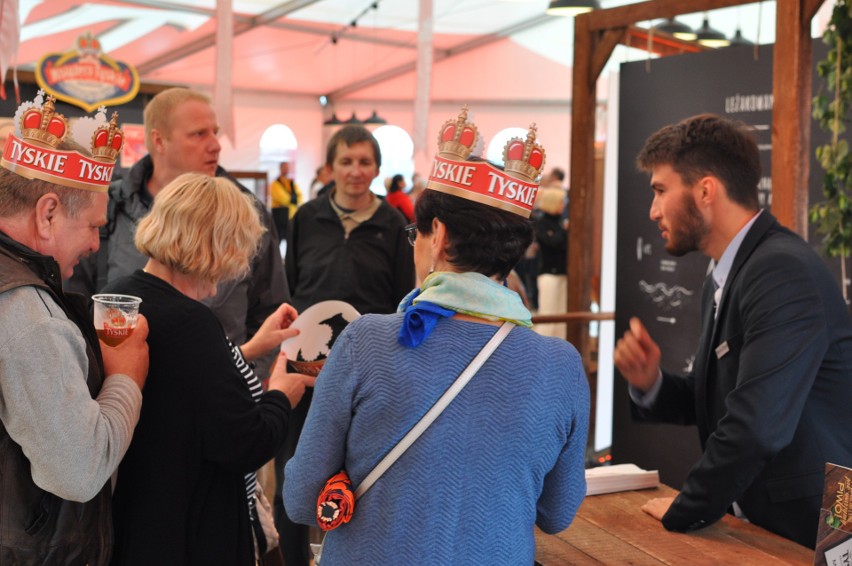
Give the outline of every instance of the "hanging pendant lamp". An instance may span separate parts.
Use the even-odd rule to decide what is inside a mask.
[[[747,39],[743,36],[741,31],[738,27],[736,31],[730,42],[730,47],[739,46],[754,46],[754,42]]]
[[[370,125],[382,125],[387,124],[387,121],[379,116],[375,110],[374,110],[371,115],[368,119],[364,120],[363,124]]]
[[[323,122],[323,125],[328,126],[332,126],[341,125],[344,123],[335,115],[337,114],[333,112],[331,117]]]
[[[673,18],[669,18],[663,22],[653,27],[654,31],[666,33],[684,41],[693,41],[696,39],[697,35],[693,29],[687,25],[677,21]]]
[[[696,38],[699,43],[705,46],[713,48],[728,47],[731,42],[723,33],[710,27],[709,22],[709,17],[705,14],[702,26],[696,32]]]
[[[547,15],[567,16],[571,17],[600,8],[598,0],[551,0],[546,11]]]

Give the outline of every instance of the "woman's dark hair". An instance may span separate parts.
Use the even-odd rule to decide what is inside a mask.
[[[432,222],[435,217],[445,224],[449,241],[447,253],[449,262],[459,270],[476,272],[489,276],[496,276],[501,279],[506,278],[532,242],[534,236],[532,222],[516,214],[463,198],[427,189],[422,192],[415,204],[416,223],[418,232],[428,235],[432,233]]]
[[[393,193],[401,190],[404,187],[400,185],[404,185],[404,177],[400,174],[396,174],[392,178],[388,192]]]

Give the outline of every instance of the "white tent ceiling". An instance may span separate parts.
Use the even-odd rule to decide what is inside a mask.
[[[413,98],[415,60],[417,56],[418,1],[406,0],[235,0],[234,85],[235,90],[328,96],[333,99],[348,97],[377,99]],[[115,58],[136,66],[143,81],[210,87],[215,77],[216,0],[128,1],[20,0],[22,27],[18,65],[34,65],[44,53],[70,50],[77,36],[89,30],[100,39],[103,50]],[[483,85],[482,97],[499,96],[494,87],[503,83],[510,92],[509,97],[566,100],[572,57],[572,20],[544,15],[548,0],[434,0],[432,55],[437,67],[468,53],[483,52],[482,67],[469,74]],[[747,38],[765,43],[774,41],[774,1],[765,2],[711,12],[711,24],[731,36],[738,25]],[[541,75],[553,78],[554,92],[547,94],[547,82],[532,84]],[[701,13],[680,18],[696,28],[701,24]],[[619,6],[636,0],[602,0],[603,7]],[[394,89],[381,88],[387,81],[408,76],[410,80],[394,83]],[[615,63],[634,56],[624,52],[612,57]],[[542,75],[531,71],[532,66],[544,66]],[[466,75],[454,75],[459,82]]]

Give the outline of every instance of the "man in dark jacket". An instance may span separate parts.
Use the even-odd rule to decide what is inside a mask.
[[[106,221],[107,185],[116,156],[109,163],[92,161],[90,152],[81,153],[78,146],[89,147],[90,140],[75,140],[79,146],[61,144],[66,132],[50,98],[42,105],[41,94],[29,107],[6,144],[0,170],[0,428],[0,564],[76,564],[103,565],[109,562],[112,546],[111,494],[109,480],[127,449],[138,419],[148,367],[146,320],[140,315],[137,327],[127,340],[113,348],[98,341],[85,298],[61,290],[61,277],[70,275],[80,256],[99,249],[98,227]],[[84,174],[100,166],[102,183]],[[45,116],[45,120],[24,120],[32,112]],[[50,129],[34,127],[32,122],[50,124]]]
[[[362,314],[395,312],[400,300],[415,286],[413,254],[405,233],[405,217],[370,191],[370,185],[380,171],[381,155],[377,140],[363,126],[345,126],[332,137],[327,147],[326,165],[331,171],[335,186],[329,192],[301,206],[292,220],[285,265],[294,305],[300,312],[313,304],[327,300],[340,300],[349,303]],[[280,534],[286,564],[299,566],[308,564],[307,527],[288,521],[281,496],[283,466],[294,452],[312,397],[310,389],[291,414],[285,451],[276,458],[277,486],[275,497],[275,518]]]
[[[614,363],[630,385],[634,415],[644,420],[697,425],[704,455],[690,472],[677,499],[651,501],[645,509],[671,531],[691,531],[716,522],[729,510],[775,533],[811,547],[815,544],[826,462],[852,467],[852,411],[852,321],[839,289],[821,259],[800,237],[781,226],[768,211],[759,209],[757,187],[761,172],[757,146],[744,125],[711,115],[701,115],[664,128],[650,137],[637,160],[641,168],[651,173],[652,202],[649,216],[660,227],[667,251],[676,257],[697,249],[714,260],[714,268],[705,283],[702,306],[702,332],[691,373],[683,377],[660,369],[661,351],[644,326],[635,317],[614,351]]]
[[[160,190],[180,174],[194,172],[227,177],[246,193],[251,192],[229,176],[218,163],[221,146],[218,140],[218,123],[209,99],[203,94],[184,88],[172,88],[157,94],[146,106],[144,115],[147,155],[133,166],[126,177],[111,184],[108,223],[101,232],[101,251],[98,257],[80,263],[65,288],[87,294],[96,293],[108,283],[142,268],[147,260],[135,247],[133,241],[136,222],[147,213]],[[262,238],[258,252],[251,262],[250,273],[241,279],[220,284],[215,297],[206,301],[222,324],[228,337],[236,344],[243,344],[254,334],[263,322],[281,303],[290,301],[278,245],[278,237],[268,209],[255,197],[256,208],[267,231]],[[264,378],[274,354],[257,360],[256,372]]]

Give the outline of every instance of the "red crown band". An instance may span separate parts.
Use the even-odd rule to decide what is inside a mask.
[[[78,152],[58,150],[36,146],[9,134],[0,164],[7,169],[29,179],[37,179],[73,188],[99,192],[107,192],[115,164],[87,158]]]
[[[538,189],[538,184],[525,182],[509,175],[485,161],[463,162],[448,160],[436,155],[426,188],[468,199],[526,217],[530,216]]]

